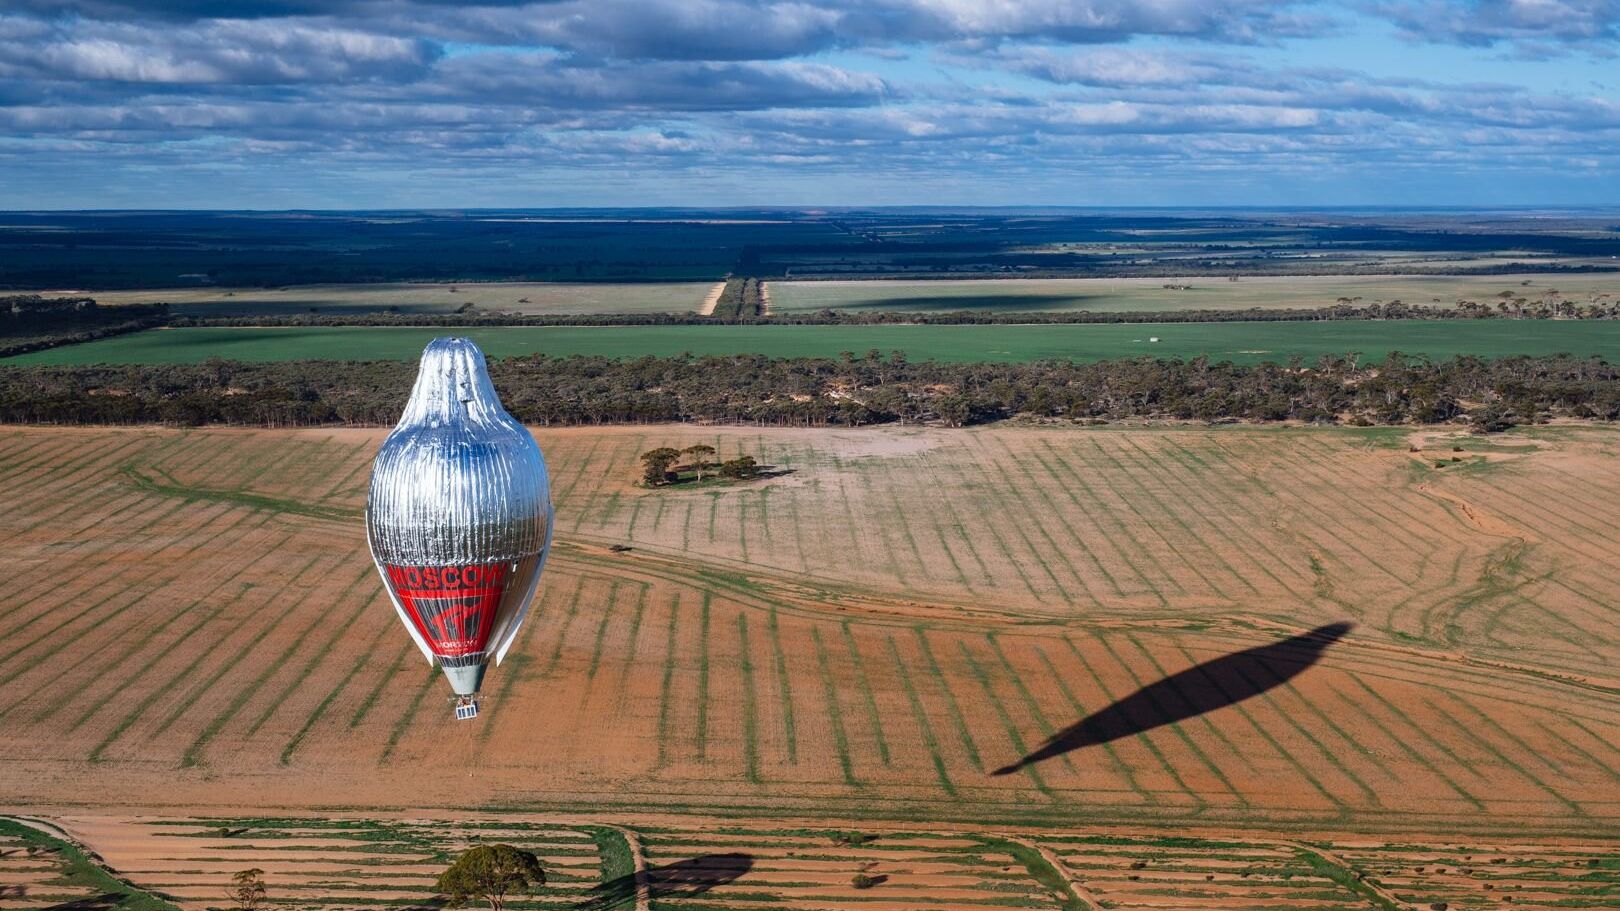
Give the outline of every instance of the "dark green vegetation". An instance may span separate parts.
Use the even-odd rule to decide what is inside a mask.
[[[628,423],[695,420],[804,426],[934,421],[956,426],[1018,416],[1085,421],[1151,417],[1204,420],[1299,420],[1361,424],[1437,423],[1475,417],[1489,430],[1559,416],[1612,420],[1620,416],[1620,367],[1593,360],[1564,357],[1457,358],[1436,363],[1398,356],[1371,362],[1329,356],[1296,365],[1211,363],[1208,359],[966,364],[912,361],[873,350],[862,358],[772,359],[761,356],[652,358],[524,357],[493,361],[490,371],[506,405],[521,421],[540,425]],[[387,425],[395,421],[415,374],[415,365],[404,361],[251,364],[212,360],[201,364],[109,367],[0,367],[0,422],[292,425],[330,424]]]
[[[177,911],[175,906],[112,875],[97,861],[73,844],[11,819],[0,817],[0,870],[22,874],[30,870],[47,867],[52,869],[26,874],[33,884],[14,882],[15,876],[0,880],[0,907],[6,907],[8,898],[42,908],[52,901],[58,909],[85,908],[95,911]]]
[[[758,319],[764,316],[764,304],[760,279],[747,277],[733,277],[728,280],[717,301],[712,315],[718,319],[731,322]]]
[[[168,318],[167,308],[161,305],[100,308],[92,298],[43,298],[37,295],[0,296],[0,358],[152,328],[164,324]]]
[[[509,895],[520,895],[544,886],[547,878],[536,854],[507,844],[496,843],[475,846],[464,850],[436,882],[436,891],[445,896],[447,907],[462,907],[474,901],[486,902],[493,911],[502,911]]]
[[[1149,327],[1129,325],[1040,325],[718,326],[483,328],[460,330],[493,357],[539,354],[557,357],[577,355],[629,358],[687,353],[703,355],[763,355],[779,358],[836,358],[843,352],[904,351],[909,359],[960,362],[1027,362],[1048,359],[1094,361],[1125,357],[1196,358],[1251,364],[1356,352],[1375,360],[1394,350],[1439,359],[1460,355],[1491,357],[1569,353],[1620,361],[1620,321],[1468,321],[1378,321],[1162,324]],[[7,364],[185,364],[216,358],[241,361],[340,360],[415,360],[427,342],[445,331],[421,328],[247,328],[239,329],[160,329],[6,359]]]
[[[659,446],[640,455],[642,484],[660,487],[687,484],[702,484],[705,480],[738,481],[760,478],[763,468],[753,456],[743,455],[717,462],[712,460],[716,453],[715,448],[706,444],[696,444],[683,449]]]
[[[1614,268],[1608,259],[1620,253],[1620,235],[1602,219],[1579,216],[1373,213],[1143,212],[1091,210],[657,210],[653,209],[441,212],[169,212],[9,213],[0,232],[0,288],[143,288],[205,285],[252,286],[415,280],[639,281],[749,277],[886,275],[921,277],[982,276],[1347,274]]]
[[[1402,304],[1340,304],[1329,307],[1110,311],[1094,310],[1038,311],[982,309],[937,312],[827,309],[775,312],[765,317],[745,307],[723,318],[718,305],[714,315],[670,313],[527,314],[469,310],[453,314],[407,313],[372,311],[341,314],[316,313],[289,315],[270,314],[222,316],[176,315],[166,324],[176,328],[377,326],[384,327],[644,326],[713,325],[735,322],[781,325],[1032,325],[1122,323],[1276,322],[1368,320],[1549,319],[1613,319],[1620,315],[1620,303],[1580,304],[1570,300],[1558,300],[1511,310],[1497,309],[1468,300],[1450,307]],[[730,279],[727,293],[746,284],[758,287],[751,279]],[[723,293],[719,306],[727,303]]]

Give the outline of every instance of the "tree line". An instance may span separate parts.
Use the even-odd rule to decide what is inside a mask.
[[[1466,420],[1492,428],[1562,416],[1614,421],[1620,414],[1620,367],[1597,360],[1565,356],[1486,359],[1468,356],[1437,362],[1395,354],[1370,364],[1353,355],[1257,365],[1143,358],[1089,363],[1050,361],[1024,364],[909,362],[900,351],[886,355],[874,350],[861,357],[824,359],[735,356],[613,358],[525,356],[491,361],[491,375],[507,407],[519,420],[535,425],[587,425],[689,421],[786,426],[852,426],[891,422],[967,425],[1017,417],[1088,422],[1150,417],[1205,421],[1304,421],[1363,425],[1420,424]],[[0,421],[18,423],[300,426],[330,424],[386,427],[397,421],[417,369],[409,362],[329,362],[243,363],[214,360],[194,365],[0,367]]]
[[[0,296],[0,358],[152,328],[165,324],[169,318],[168,306],[163,304],[100,307],[93,298],[46,298],[39,295]]]
[[[1564,319],[1620,319],[1620,299],[1576,301],[1565,298],[1460,300],[1451,306],[1409,304],[1398,300],[1365,304],[1348,298],[1330,306],[1303,308],[1194,309],[1163,311],[1017,311],[971,310],[930,312],[826,309],[761,315],[758,284],[750,279],[732,281],[754,283],[752,303],[742,304],[742,290],[728,300],[730,285],[721,295],[713,315],[690,313],[557,314],[519,314],[470,309],[455,313],[407,313],[392,311],[334,314],[311,313],[221,317],[175,316],[169,324],[176,327],[243,327],[390,326],[423,327],[536,326],[641,326],[750,324],[761,325],[889,325],[1060,324],[1313,321],[1344,320]]]

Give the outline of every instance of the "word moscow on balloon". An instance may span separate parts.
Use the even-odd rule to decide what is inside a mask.
[[[525,619],[551,545],[553,514],[546,463],[531,434],[504,409],[492,385],[483,353],[465,338],[437,338],[424,349],[415,385],[400,421],[381,446],[373,467],[366,516],[370,551],[400,619],[429,662],[443,669],[455,694],[455,717],[468,720],[478,715],[478,694],[489,662],[500,663]]]

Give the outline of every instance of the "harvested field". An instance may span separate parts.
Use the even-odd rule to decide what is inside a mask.
[[[279,288],[225,288],[203,287],[107,291],[91,292],[101,305],[168,303],[176,313],[200,317],[321,314],[351,314],[396,309],[405,313],[450,314],[470,305],[482,311],[506,313],[586,315],[641,312],[676,313],[696,311],[718,286],[711,282],[621,283],[604,282],[475,282],[467,283],[393,283],[302,285]],[[46,296],[80,296],[87,292],[49,292]]]
[[[1307,846],[1234,840],[1211,840],[1171,837],[1129,837],[1094,835],[1042,839],[1090,894],[1109,909],[1149,909],[1280,908],[1343,911],[1369,908],[1368,896],[1342,881],[1352,874],[1333,865]]]
[[[585,903],[602,880],[603,865],[591,828],[519,823],[288,819],[153,819],[74,817],[63,821],[75,837],[90,845],[118,871],[146,889],[164,895],[187,909],[217,906],[232,874],[248,868],[261,868],[273,905],[316,910],[419,906],[434,895],[434,882],[458,852],[478,843],[506,843],[535,853],[547,874],[547,888],[532,901],[513,901],[511,908],[570,908]]]
[[[1190,911],[1278,909],[1297,911],[1416,911],[1443,904],[1454,909],[1610,907],[1620,888],[1620,856],[1612,846],[1511,844],[1468,846],[1454,844],[1269,840],[1237,835],[1198,837],[1056,830],[1031,837],[971,829],[844,828],[729,825],[717,822],[604,824],[583,813],[557,820],[521,814],[476,814],[445,822],[397,816],[329,818],[66,816],[56,822],[142,891],[164,896],[186,911],[218,906],[224,884],[240,869],[261,869],[272,907],[320,911],[434,907],[434,879],[458,851],[477,843],[508,843],[536,853],[548,875],[545,887],[510,901],[513,909],[745,911],[773,907],[810,911],[966,911],[1001,908],[1065,911]],[[37,907],[28,901],[4,907]]]
[[[1613,302],[1620,293],[1620,275],[1609,273],[1530,273],[1487,275],[1337,275],[1253,276],[1232,282],[1221,276],[1050,279],[770,281],[768,285],[775,311],[785,313],[831,309],[884,310],[906,312],[940,312],[956,310],[1146,312],[1206,309],[1317,308],[1334,306],[1340,298],[1352,298],[1361,306],[1398,300],[1410,305],[1449,307],[1464,299],[1495,306],[1503,292],[1537,302],[1546,294],[1584,304],[1597,301]]]
[[[1559,426],[1483,442],[1427,437],[1416,455],[1400,432],[1261,428],[771,430],[643,427],[539,432],[557,487],[559,542],[535,613],[507,663],[490,675],[484,716],[474,725],[451,720],[446,687],[399,630],[367,558],[359,514],[378,431],[7,430],[0,440],[0,527],[16,582],[0,611],[0,757],[12,806],[151,806],[155,800],[196,807],[492,807],[615,814],[723,813],[735,821],[799,817],[1061,827],[1095,823],[1258,828],[1277,833],[1610,838],[1620,810],[1620,714],[1610,593],[1615,587],[1620,475],[1608,466],[1615,430]],[[792,472],[748,485],[648,491],[631,484],[638,452],[702,440]]]

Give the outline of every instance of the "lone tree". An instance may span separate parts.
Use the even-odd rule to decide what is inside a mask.
[[[502,911],[506,896],[513,892],[527,891],[545,885],[546,877],[536,855],[506,844],[477,845],[464,851],[450,867],[437,879],[436,890],[445,896],[449,907],[461,907],[474,898],[486,901],[493,911]]]
[[[647,484],[654,485],[660,485],[667,482],[670,467],[679,459],[681,452],[671,447],[659,447],[642,454],[640,458],[644,466],[643,477]]]
[[[696,475],[696,480],[702,482],[705,469],[710,466],[709,459],[716,455],[716,448],[705,444],[695,444],[682,450],[681,455],[689,458]]]
[[[246,911],[257,911],[267,900],[267,889],[263,879],[263,869],[251,868],[232,875],[232,884],[226,891],[227,897],[240,908]]]

